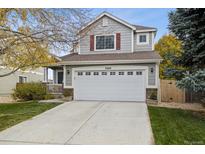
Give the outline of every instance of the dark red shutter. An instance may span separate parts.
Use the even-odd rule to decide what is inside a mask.
[[[90,35],[90,51],[94,51],[94,35]]]
[[[120,50],[121,46],[121,34],[120,33],[116,33],[116,50]]]

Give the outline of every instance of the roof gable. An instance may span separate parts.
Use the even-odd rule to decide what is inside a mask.
[[[105,16],[106,16],[112,19],[113,20],[114,20],[120,23],[133,30],[136,30],[136,27],[134,25],[130,24],[127,22],[117,17],[110,14],[111,13],[104,12],[102,13],[95,18],[95,19],[90,22],[85,26],[81,28],[79,32],[83,30],[87,27],[91,25],[97,21]]]
[[[78,33],[85,29],[86,28],[93,24],[97,21],[105,16],[106,16],[117,22],[118,22],[127,27],[137,32],[142,32],[147,31],[145,32],[152,31],[156,33],[157,29],[153,27],[149,27],[140,25],[134,25],[127,22],[107,12],[103,12],[94,19],[91,21],[86,25],[80,29]]]

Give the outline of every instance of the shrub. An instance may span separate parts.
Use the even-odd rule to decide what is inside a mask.
[[[28,83],[18,84],[16,88],[15,90],[14,88],[14,92],[12,96],[16,99],[25,100],[40,100],[45,99],[45,97],[47,94],[46,86],[41,83],[30,82],[32,83]]]
[[[200,101],[202,102],[202,105],[205,109],[205,98],[204,98]]]
[[[44,97],[45,100],[52,99],[54,99],[55,98],[53,94],[46,94]]]
[[[63,95],[66,97],[73,96],[73,89],[64,89],[63,91]]]
[[[152,92],[150,95],[150,99],[157,100],[157,93],[156,92]]]
[[[146,94],[147,92],[147,96],[146,96],[148,99],[157,100],[157,89],[147,89]]]

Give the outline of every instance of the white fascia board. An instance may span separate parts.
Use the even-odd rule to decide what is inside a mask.
[[[148,29],[146,30],[135,30],[135,32],[143,32],[141,33],[146,32],[156,32],[158,30],[154,29]]]
[[[95,19],[90,22],[85,26],[81,28],[78,32],[78,33],[84,29],[92,24],[97,20],[104,16],[106,16],[110,17],[110,18],[115,20],[124,25],[132,29],[133,30],[137,29],[136,28],[125,21],[114,16],[106,12],[104,12],[102,13],[95,18]]]
[[[58,65],[85,65],[94,64],[92,65],[99,64],[125,64],[140,63],[159,63],[160,61],[160,59],[143,59],[141,60],[112,60],[96,61],[69,61],[59,62]]]
[[[154,47],[155,43],[154,45],[155,40],[154,42],[155,36],[154,32],[153,31],[151,35],[152,37],[152,50],[154,50]]]

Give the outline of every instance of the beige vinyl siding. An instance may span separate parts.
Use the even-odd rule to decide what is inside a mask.
[[[85,54],[108,53],[127,52],[131,52],[132,48],[132,30],[126,26],[108,17],[104,16],[104,17],[95,22],[87,33],[83,35],[80,41],[80,54]],[[121,33],[121,50],[117,50],[101,51],[90,51],[90,35],[104,35],[111,34],[115,34],[117,33]],[[108,24],[108,26],[103,26],[102,22],[103,20],[103,18],[107,18]]]
[[[19,76],[23,76],[27,77],[27,82],[32,82],[32,81],[36,82],[39,81],[43,81],[43,69],[41,68],[42,69],[33,70],[33,73],[29,72],[31,73],[26,72],[24,73],[20,71],[18,71],[8,76],[4,77],[0,77],[0,93],[1,97],[3,95],[9,95],[14,91],[12,90],[16,87],[16,83],[20,82],[19,81]],[[3,74],[9,71],[9,70],[4,68],[0,68],[0,74]],[[38,72],[38,74],[34,73],[37,72]]]
[[[66,68],[66,73],[68,69],[70,73],[68,74],[66,74],[66,86],[72,86],[72,67],[68,66]]]

